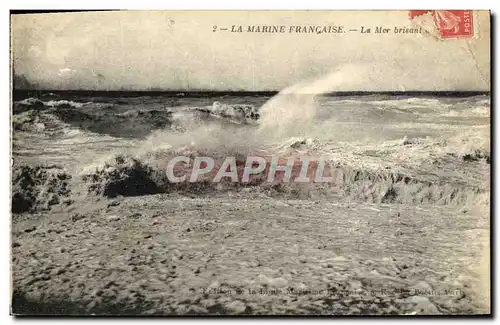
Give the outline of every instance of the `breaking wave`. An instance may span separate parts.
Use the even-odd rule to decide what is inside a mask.
[[[259,109],[252,105],[235,105],[225,104],[215,101],[212,106],[200,107],[196,107],[195,110],[207,113],[215,117],[224,118],[229,120],[235,123],[244,124],[255,124],[260,117],[258,110]]]
[[[113,104],[96,102],[89,101],[87,102],[77,102],[70,100],[55,100],[43,101],[37,98],[30,97],[29,98],[14,102],[14,108],[19,108],[17,107],[22,106],[25,108],[33,108],[37,109],[44,108],[81,108],[85,106],[92,105],[100,108],[104,108],[113,107]]]
[[[50,100],[52,101],[45,102],[43,103],[47,106],[52,107],[56,107],[75,108],[80,108],[84,106],[85,105],[92,104],[92,102],[81,103],[68,100]]]
[[[30,97],[30,98],[15,102],[14,105],[35,106],[40,106],[42,105],[48,107],[57,107],[76,108],[80,108],[86,105],[95,104],[92,102],[76,102],[69,100],[57,100],[43,101],[37,98]]]
[[[146,137],[152,130],[168,128],[172,123],[171,118],[173,113],[169,110],[137,109],[121,112],[109,109],[115,105],[110,104],[89,102],[81,103],[65,100],[44,102],[33,97],[13,103],[14,116],[13,121],[14,129],[19,131],[36,132],[42,131],[51,136],[70,132],[74,134],[76,129],[85,133],[109,135],[119,138],[127,138]]]
[[[223,145],[216,140],[199,143],[189,143],[183,142],[190,137],[184,133],[172,135],[167,145],[164,132],[158,135],[162,140],[156,140],[164,146],[153,146],[154,140],[148,144],[142,143],[142,147],[125,155],[121,153],[109,156],[103,161],[89,166],[82,172],[84,179],[89,180],[89,193],[107,196],[120,195],[145,195],[155,193],[179,193],[205,195],[228,192],[243,192],[247,195],[263,195],[292,198],[350,200],[373,203],[426,204],[465,206],[488,205],[490,192],[488,180],[490,164],[490,151],[484,130],[475,130],[466,135],[437,140],[426,138],[407,138],[371,145],[357,145],[353,143],[325,143],[317,139],[297,137],[291,137],[273,146],[264,147],[255,142],[245,147],[240,141]],[[196,182],[171,183],[166,175],[167,163],[175,156],[200,157],[211,157],[215,162],[215,168]],[[309,182],[303,183],[294,182],[300,171],[299,157],[306,155],[327,160],[326,177],[333,177],[333,181],[326,183]],[[290,182],[284,182],[277,173],[276,181],[268,182],[270,156],[278,156],[282,165],[291,157],[296,157]],[[265,157],[267,162],[266,169],[248,183],[242,182],[241,177],[247,156]],[[235,157],[238,178],[236,182],[227,178],[215,183],[213,179],[226,157]],[[193,166],[180,164],[177,171],[189,177]],[[313,162],[309,166],[307,175],[314,175],[318,168]],[[215,130],[207,130],[199,139],[209,139]],[[191,130],[193,138],[200,136],[200,130]]]
[[[240,181],[245,164],[246,155],[235,154],[238,178],[236,182],[224,178],[219,182],[212,181],[226,155],[210,152],[181,152],[193,158],[202,156],[212,157],[216,163],[213,171],[204,175],[195,182],[188,181],[193,166],[180,164],[176,170],[178,176],[187,175],[187,179],[179,183],[171,183],[166,175],[166,166],[170,158],[174,157],[174,151],[160,159],[154,160],[118,154],[109,158],[102,164],[87,169],[82,175],[88,186],[88,192],[113,198],[118,195],[129,196],[145,195],[161,193],[177,193],[205,195],[211,195],[227,192],[241,192],[278,197],[306,199],[323,199],[350,200],[372,203],[428,204],[463,206],[469,207],[489,204],[489,190],[480,185],[475,186],[458,181],[444,182],[438,178],[425,178],[390,169],[373,169],[351,166],[335,165],[334,161],[329,162],[332,167],[328,168],[328,177],[333,177],[333,182],[323,183],[308,182],[304,183],[294,182],[300,170],[300,165],[294,165],[291,182],[283,182],[278,173],[274,182],[268,180],[269,163],[261,174],[256,175],[247,183]],[[462,163],[467,160],[456,156],[457,162]],[[314,168],[311,163],[309,169]]]
[[[61,123],[59,127],[109,135],[113,137],[134,139],[134,146],[101,156],[99,160],[80,168],[78,177],[86,186],[89,194],[108,197],[165,193],[187,193],[201,195],[211,195],[223,192],[243,192],[249,195],[266,195],[299,198],[343,199],[374,203],[435,204],[463,206],[486,205],[489,201],[490,138],[488,125],[481,120],[475,125],[466,126],[448,122],[456,117],[479,118],[488,116],[489,108],[483,98],[465,99],[406,98],[326,98],[324,93],[348,86],[353,88],[363,72],[342,68],[322,78],[288,87],[264,103],[226,103],[224,98],[209,104],[186,98],[188,105],[182,105],[182,99],[175,99],[179,105],[163,106],[157,98],[150,106],[137,98],[131,105],[125,99],[123,104],[105,108],[91,102],[80,103],[66,100],[45,102],[32,98],[14,103],[18,131],[30,125],[36,125],[35,131]],[[211,182],[212,173],[206,174],[206,178],[194,183],[189,182],[171,183],[166,176],[166,165],[173,156],[182,154],[192,158],[202,156],[212,157],[219,167],[226,157],[235,157],[239,177],[248,155],[256,155],[264,157],[277,156],[284,159],[306,155],[327,160],[334,181],[327,183],[266,182],[266,177],[257,177],[247,184],[237,181]],[[189,173],[191,166],[183,166],[181,172]]]
[[[447,112],[443,114],[443,116],[452,117],[476,117],[474,116],[483,117],[490,117],[490,106],[479,106],[468,109],[456,110],[452,109]]]

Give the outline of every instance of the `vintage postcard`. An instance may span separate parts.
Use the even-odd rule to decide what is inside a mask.
[[[27,13],[11,12],[12,131],[11,238],[11,315],[490,315],[490,169],[491,165],[490,12],[473,10],[401,10],[397,11],[102,11]]]

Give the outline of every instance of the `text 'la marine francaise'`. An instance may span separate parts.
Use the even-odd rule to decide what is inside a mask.
[[[338,26],[330,25],[326,26],[316,25],[293,25],[289,26],[281,25],[250,25],[246,26],[238,25],[231,25],[231,32],[239,32],[262,33],[314,33],[318,34],[327,33],[345,33],[344,26]]]

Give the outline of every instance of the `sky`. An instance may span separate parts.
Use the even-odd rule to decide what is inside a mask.
[[[470,40],[457,39],[439,40],[429,35],[411,34],[394,34],[394,28],[413,27],[405,11],[155,11],[123,11],[119,12],[88,12],[15,15],[11,17],[11,50],[14,70],[17,75],[23,75],[31,82],[44,89],[120,90],[145,90],[152,89],[175,90],[254,91],[270,91],[281,90],[299,83],[330,80],[329,75],[336,74],[330,91],[488,91],[490,86],[489,13],[484,11],[475,13],[476,37]],[[233,25],[246,31],[249,25],[284,25],[287,32],[291,26],[342,26],[347,33],[233,33],[229,31]],[[385,34],[373,34],[375,25],[387,28],[392,31]],[[373,33],[360,33],[362,25],[365,30],[370,27]]]

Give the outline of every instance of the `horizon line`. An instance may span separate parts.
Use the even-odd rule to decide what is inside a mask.
[[[241,90],[203,90],[199,89],[187,90],[151,90],[147,89],[143,90],[94,90],[72,89],[63,90],[59,89],[12,89],[12,94],[29,93],[56,93],[93,94],[99,94],[103,95],[108,94],[127,94],[131,95],[135,94],[168,95],[182,96],[191,95],[203,95],[207,96],[224,95],[275,95],[279,93],[279,90],[261,90],[257,91]],[[405,91],[397,90],[369,91],[340,91],[326,92],[318,95],[335,95],[339,96],[360,95],[380,94],[391,95],[439,95],[452,96],[467,95],[471,96],[476,95],[488,95],[492,91],[464,90],[409,90]],[[310,93],[312,96],[314,93]]]

